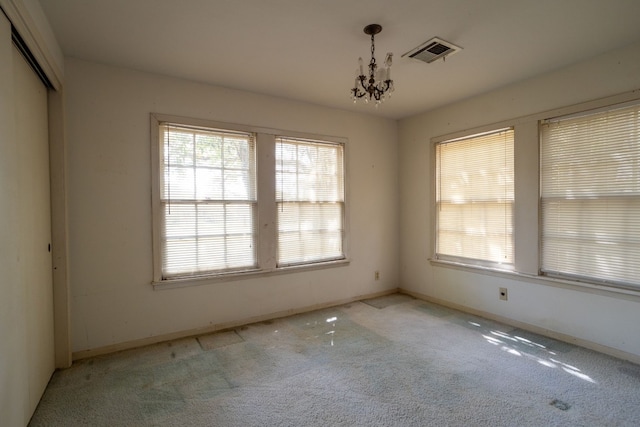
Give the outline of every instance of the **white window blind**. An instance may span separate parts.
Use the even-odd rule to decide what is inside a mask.
[[[514,171],[514,129],[503,129],[454,140],[445,141],[436,145],[436,207],[437,213],[436,258],[494,264],[513,264],[513,235]]]
[[[278,266],[282,266],[342,259],[345,257],[343,247],[344,225],[344,173],[343,148],[342,144],[277,137],[276,142],[276,192],[278,227]]]
[[[541,202],[542,224],[542,271],[548,274],[573,277],[636,287],[640,287],[640,105],[627,106],[594,113],[545,121],[541,126]]]
[[[161,238],[162,279],[194,276],[256,268],[257,263],[255,243],[256,239],[256,213],[257,209],[255,167],[255,142],[252,134],[193,127],[165,123],[160,125],[160,197],[162,224]]]

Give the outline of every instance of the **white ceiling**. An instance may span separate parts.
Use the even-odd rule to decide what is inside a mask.
[[[39,0],[65,55],[115,65],[327,106],[369,113],[391,118],[402,118],[481,93],[595,56],[640,40],[640,0],[279,0]],[[383,30],[376,38],[376,57],[380,63],[388,51],[395,53],[392,74],[396,88],[392,98],[376,109],[373,105],[353,104],[349,97],[359,56],[370,60],[370,38],[361,31],[369,23],[382,24]],[[460,46],[463,50],[443,61],[427,64],[400,56],[435,36]]]

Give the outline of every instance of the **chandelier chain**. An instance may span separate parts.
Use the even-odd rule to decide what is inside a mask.
[[[377,66],[376,64],[375,55],[375,47],[374,34],[372,34],[371,37],[371,58],[369,66],[370,82],[370,83],[374,83],[371,80],[374,78]]]
[[[371,38],[371,56],[375,63],[375,56],[374,58],[375,52],[375,43],[374,36],[372,33]]]

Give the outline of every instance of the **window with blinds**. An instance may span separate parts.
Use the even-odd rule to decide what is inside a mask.
[[[345,258],[343,247],[345,206],[344,201],[344,159],[343,144],[278,137],[276,141],[276,188],[278,247],[277,259],[278,267],[283,266],[327,261]]]
[[[186,277],[250,269],[257,267],[256,250],[256,214],[257,210],[255,144],[253,134],[212,129],[192,127],[168,123],[160,123],[160,162],[159,177],[160,181],[161,251],[162,279]]]
[[[436,258],[475,264],[513,264],[513,215],[514,193],[514,130],[509,128],[447,141],[436,144]]]
[[[567,276],[637,288],[640,287],[640,105],[636,104],[585,114],[547,120],[541,123],[541,161],[542,271],[549,275]]]

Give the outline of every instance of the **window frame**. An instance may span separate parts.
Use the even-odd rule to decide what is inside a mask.
[[[330,136],[239,124],[234,124],[203,119],[198,119],[158,113],[150,113],[151,167],[152,260],[153,270],[151,283],[156,290],[167,289],[244,279],[268,275],[346,266],[350,263],[349,250],[349,192],[348,139],[343,137]],[[160,125],[166,122],[193,127],[217,129],[224,131],[251,133],[255,135],[256,156],[257,204],[257,230],[256,245],[257,267],[253,269],[165,279],[162,275],[162,236],[164,224],[161,213],[160,140]],[[344,200],[342,245],[344,258],[333,260],[282,266],[277,266],[277,224],[275,176],[275,137],[309,140],[342,145],[343,151]]]
[[[296,150],[301,146],[305,145],[318,147],[325,145],[332,148],[339,146],[340,150],[336,152],[337,156],[338,164],[343,169],[338,173],[336,173],[336,177],[341,179],[336,182],[338,192],[341,196],[341,200],[334,201],[324,200],[315,200],[311,201],[299,199],[291,200],[280,197],[276,194],[276,204],[277,212],[281,212],[277,205],[285,205],[289,204],[300,205],[309,204],[313,205],[317,203],[322,204],[336,204],[340,205],[341,239],[341,250],[342,254],[339,256],[326,257],[315,261],[297,261],[291,260],[287,261],[281,260],[282,247],[280,245],[280,235],[276,240],[277,244],[276,257],[276,263],[278,268],[294,267],[300,265],[326,262],[339,261],[346,258],[344,249],[346,193],[345,192],[345,149],[344,144],[328,141],[321,141],[304,138],[294,138],[289,136],[277,135],[275,139],[276,149],[276,163],[278,155],[278,145],[283,146],[283,145],[292,143],[296,145]],[[280,215],[277,213],[277,220],[278,228],[280,228]],[[296,232],[285,232],[285,234],[300,234],[300,229]],[[276,165],[276,171],[275,176],[278,177],[278,166]],[[298,176],[298,170],[296,165],[296,176]],[[276,181],[276,193],[277,193],[278,184]],[[279,172],[284,175],[284,169]],[[284,192],[284,188],[281,188],[281,192]]]
[[[433,184],[431,202],[433,207],[432,224],[433,235],[432,242],[432,255],[431,260],[438,262],[483,268],[487,268],[504,271],[515,271],[515,211],[516,207],[515,196],[515,150],[516,132],[514,125],[491,125],[472,130],[444,136],[432,139],[432,143],[431,152],[433,157],[432,166],[432,178]],[[511,178],[514,180],[514,198],[511,204],[511,257],[512,261],[508,263],[503,263],[495,261],[465,257],[447,254],[442,254],[438,253],[439,232],[439,224],[440,216],[438,210],[438,185],[439,181],[438,172],[438,158],[437,153],[438,147],[444,144],[452,144],[477,137],[481,137],[499,133],[509,131],[513,132],[513,149],[514,177]]]

